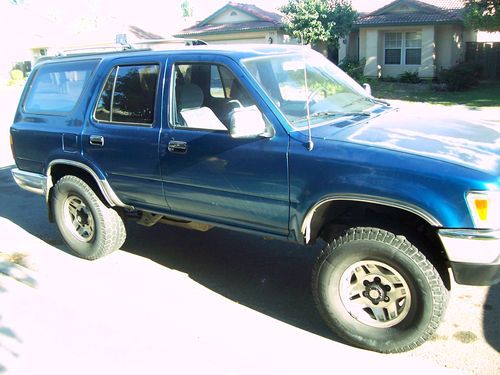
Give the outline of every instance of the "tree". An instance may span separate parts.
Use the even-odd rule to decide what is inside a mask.
[[[489,31],[500,31],[500,0],[466,0],[465,9],[465,21],[468,26],[474,29]]]
[[[189,0],[185,0],[181,3],[181,7],[182,15],[184,18],[191,17],[193,12],[192,8],[190,5]]]
[[[325,42],[331,46],[338,47],[338,40],[348,35],[357,16],[357,12],[352,7],[351,0],[289,0],[289,2],[280,9],[285,15],[285,32],[307,44],[318,42]]]

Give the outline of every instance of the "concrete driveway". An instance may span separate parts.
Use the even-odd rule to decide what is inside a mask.
[[[496,374],[500,372],[500,299],[500,285],[492,287],[468,287],[453,285],[449,308],[444,322],[432,340],[412,352],[399,355],[382,355],[353,348],[343,344],[329,332],[314,309],[309,289],[310,270],[319,247],[305,249],[297,246],[217,229],[202,233],[164,226],[143,228],[131,223],[127,225],[128,239],[121,250],[101,260],[89,262],[68,255],[54,224],[47,223],[45,206],[42,198],[18,189],[10,176],[11,159],[8,155],[7,121],[3,108],[0,117],[0,225],[0,252],[22,252],[27,254],[32,271],[0,261],[0,334],[0,374],[110,374],[219,373],[226,374],[344,372],[396,373],[407,372]]]

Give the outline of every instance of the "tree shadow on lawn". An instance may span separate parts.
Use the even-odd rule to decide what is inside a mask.
[[[305,247],[275,240],[268,240],[255,236],[219,229],[213,229],[204,233],[160,224],[151,228],[142,228],[134,224],[127,226],[128,236],[122,250],[148,258],[166,267],[188,274],[190,278],[213,291],[238,303],[299,328],[335,341],[342,341],[332,333],[322,320],[315,307],[310,286],[312,268],[321,246]]]
[[[381,98],[388,99],[402,100],[414,102],[423,102],[431,104],[452,105],[464,105],[472,109],[479,108],[500,107],[500,82],[494,81],[483,82],[477,87],[462,91],[437,91],[432,89],[429,83],[424,82],[417,84],[378,81],[373,84],[374,95]]]

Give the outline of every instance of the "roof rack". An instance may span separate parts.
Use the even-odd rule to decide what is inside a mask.
[[[151,48],[134,48],[118,50],[106,51],[98,50],[95,48],[84,48],[80,49],[74,49],[61,51],[51,56],[44,56],[40,58],[36,61],[36,65],[44,61],[66,58],[75,57],[79,57],[101,55],[108,55],[124,53],[142,52],[147,51],[151,51]],[[83,52],[77,52],[81,50]]]
[[[141,47],[141,45],[156,45],[165,44],[191,46],[206,45],[208,44],[202,40],[196,39],[170,38],[172,39],[150,39],[134,43],[135,44],[122,43],[118,43],[110,45],[109,44],[103,45],[104,44],[89,45],[84,47],[78,48],[65,49],[57,52],[55,55],[42,57],[37,60],[37,64],[41,62],[57,58],[86,56],[97,55],[103,55],[123,53],[130,53],[137,52],[152,51],[153,49],[149,47]]]

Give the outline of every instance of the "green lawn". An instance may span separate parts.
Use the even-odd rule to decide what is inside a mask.
[[[433,90],[430,83],[426,82],[418,84],[411,84],[395,82],[384,82],[379,80],[370,82],[374,96],[379,98],[404,100],[408,101],[423,102],[435,104],[450,105],[461,104],[472,108],[483,107],[500,107],[500,81],[490,82],[481,82],[479,86],[473,89],[458,92],[440,91]]]

